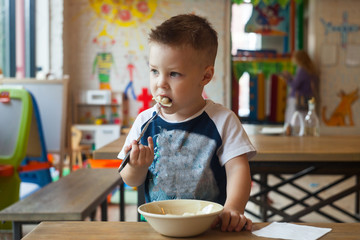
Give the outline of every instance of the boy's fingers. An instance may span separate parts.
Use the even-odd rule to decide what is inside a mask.
[[[152,137],[148,137],[147,141],[148,139],[148,145],[152,153],[154,152],[154,145]]]
[[[135,141],[136,142],[134,139],[132,142],[125,146],[124,150],[126,154],[130,149],[132,149],[133,142]]]
[[[146,150],[145,146],[144,146],[141,144],[138,145],[139,151],[139,157],[138,155],[139,160],[144,159],[146,156]]]
[[[231,216],[228,228],[227,230],[229,231],[233,231],[235,229],[236,231],[236,229],[241,223],[241,217],[237,214],[233,213],[229,216]]]
[[[148,142],[148,146],[151,148],[155,147],[154,146],[154,145],[152,137],[149,136],[147,140]]]
[[[230,222],[230,215],[227,211],[225,214],[224,212],[221,216],[221,231],[226,231],[228,226]]]
[[[245,216],[244,215],[240,215],[240,218],[237,226],[235,230],[236,231],[238,232],[242,230],[245,230],[245,227],[247,223],[247,220]]]
[[[139,146],[136,141],[133,141],[132,144],[132,149],[130,157],[130,159],[137,159],[139,154]]]
[[[252,220],[251,219],[247,219],[246,226],[245,226],[247,231],[251,231],[252,229]]]

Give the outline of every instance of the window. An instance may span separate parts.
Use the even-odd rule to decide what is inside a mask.
[[[241,4],[233,4],[232,7],[231,32],[232,43],[232,47],[231,51],[233,56],[236,56],[238,49],[247,50],[257,50],[261,49],[261,35],[254,33],[245,33],[245,26],[252,14],[253,9],[253,5],[249,3],[243,3]],[[249,84],[250,76],[248,72],[245,72],[238,80],[239,86],[238,107],[238,115],[241,117],[245,117],[249,116],[250,112],[249,97]]]
[[[1,61],[0,59],[0,64],[1,71],[3,76],[10,77],[15,77],[16,68],[15,55],[15,1],[11,0],[0,0],[0,21],[1,25],[0,30],[0,55]]]
[[[254,33],[245,33],[245,26],[252,14],[253,10],[253,5],[249,3],[243,3],[241,4],[232,4],[232,12],[231,27],[232,49],[231,51],[233,56],[235,56],[237,52],[237,49],[250,50],[257,50],[261,49],[261,35]]]
[[[10,0],[0,0],[0,75],[11,78],[16,77],[21,78],[25,77],[32,78],[36,76],[43,79],[47,73],[50,72],[51,67],[59,72],[58,77],[62,77],[62,28],[63,0],[57,0],[52,1],[44,0],[24,0],[20,1]],[[50,58],[50,43],[52,43],[54,53]],[[51,27],[56,34],[50,41]],[[50,15],[54,25],[50,27]],[[50,5],[54,6],[51,9]]]

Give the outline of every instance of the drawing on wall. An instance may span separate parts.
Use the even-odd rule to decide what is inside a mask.
[[[286,9],[281,7],[279,3],[271,4],[267,5],[261,2],[257,5],[255,5],[253,13],[245,27],[245,32],[253,32],[264,35],[270,35],[285,36],[287,35],[286,24],[287,20],[286,16],[288,15]]]
[[[125,97],[127,98],[129,97],[128,92],[130,91],[131,94],[134,100],[137,100],[137,96],[136,96],[133,84],[134,80],[134,76],[136,72],[136,68],[134,64],[135,57],[135,52],[133,51],[129,51],[127,55],[125,57],[127,60],[126,73],[128,73],[128,78],[125,77],[124,79],[129,79],[129,81],[126,86],[124,92]]]
[[[356,24],[349,24],[348,19],[348,13],[345,11],[343,14],[343,21],[341,24],[337,25],[333,25],[333,23],[329,21],[327,21],[322,18],[320,18],[320,20],[324,26],[325,30],[325,35],[329,34],[329,32],[339,32],[341,36],[341,44],[342,48],[346,48],[347,42],[347,37],[350,32],[354,32],[359,31],[360,27],[360,25]]]
[[[69,1],[69,19],[75,24],[70,24],[70,31],[78,33],[71,37],[73,49],[79,51],[73,59],[77,66],[71,69],[71,74],[79,86],[79,90],[99,89],[100,80],[97,71],[90,82],[93,64],[98,53],[102,52],[111,53],[113,62],[109,68],[108,82],[112,91],[124,93],[126,89],[129,125],[137,115],[141,102],[135,100],[141,93],[143,88],[149,87],[148,70],[148,32],[155,26],[174,15],[182,13],[193,13],[208,17],[219,33],[219,48],[214,79],[207,85],[205,94],[218,103],[227,104],[227,89],[223,80],[229,73],[228,62],[222,59],[228,59],[229,52],[224,43],[227,36],[224,31],[225,21],[225,13],[229,10],[224,1],[214,1],[204,9],[204,4],[208,3],[207,0],[186,1],[180,0],[83,0]],[[93,39],[101,33],[104,28],[109,36],[106,43],[106,50],[103,50],[101,38],[96,45]],[[127,57],[129,52],[134,52],[131,60]],[[101,112],[95,113],[98,109],[92,111],[94,116],[99,116]],[[109,116],[109,106],[106,111]],[[96,66],[95,71],[101,70]],[[117,69],[119,76],[115,75]],[[123,112],[121,118],[125,117]]]
[[[338,95],[341,99],[341,101],[340,102],[332,113],[328,119],[326,116],[326,106],[323,107],[322,112],[322,118],[324,123],[328,126],[354,126],[354,122],[352,108],[351,108],[354,103],[358,100],[359,96],[359,88],[358,88],[354,90],[354,91],[347,94],[342,90],[341,89]],[[348,124],[347,122],[348,119]]]
[[[153,15],[156,9],[157,5],[157,0],[145,0],[133,1],[129,0],[125,1],[101,0],[89,0],[90,5],[96,13],[98,17],[103,19],[107,21],[108,23],[115,24],[121,27],[127,27],[134,26],[140,22],[145,22],[150,19]]]
[[[93,43],[101,47],[101,51],[97,53],[93,62],[92,69],[92,79],[97,71],[97,77],[99,81],[99,90],[111,90],[110,79],[110,73],[113,68],[117,76],[116,67],[114,67],[114,58],[112,53],[108,51],[108,46],[114,45],[116,42],[113,36],[108,33],[105,26],[101,32],[93,39]],[[115,122],[119,122],[119,115],[115,106],[113,106],[110,121]],[[104,105],[99,109],[101,109],[101,113],[98,119],[103,123],[107,122],[106,114]],[[116,103],[116,99],[112,99],[112,103]]]
[[[149,0],[127,1],[100,0],[89,0],[90,7],[95,13],[98,19],[105,20],[109,24],[116,26],[119,28],[136,28],[142,24],[146,22],[152,18],[154,14],[158,4],[157,0]],[[138,42],[140,50],[144,50],[144,44],[141,43],[141,38],[139,31],[135,31],[133,35],[126,31],[122,35],[122,39],[124,47],[128,47],[132,42],[128,39],[133,39],[135,38]],[[142,31],[144,29],[138,29]]]
[[[111,90],[110,81],[110,72],[113,66],[114,62],[114,58],[112,53],[108,51],[108,46],[110,45],[114,45],[116,41],[115,42],[114,37],[107,32],[106,27],[104,27],[102,31],[98,34],[98,36],[93,39],[93,43],[101,47],[101,51],[96,55],[94,61],[93,60],[92,72],[93,76],[95,74],[97,69],[97,75],[99,82],[99,89],[104,90]],[[114,70],[116,71],[116,67]]]
[[[157,0],[122,1],[102,0],[88,0],[90,10],[94,11],[97,21],[94,28],[100,29],[102,25],[102,30],[93,41],[102,50],[96,56],[93,62],[92,73],[98,72],[97,76],[100,90],[112,90],[111,81],[111,71],[114,71],[116,75],[115,81],[127,82],[124,91],[125,99],[132,97],[135,101],[137,98],[134,87],[134,77],[136,69],[134,60],[137,52],[129,50],[134,45],[131,39],[136,39],[140,51],[144,50],[144,44],[141,43],[141,32],[145,30],[137,27],[151,19],[157,7]],[[121,79],[116,71],[115,60],[117,52],[109,51],[108,47],[116,44],[114,43],[123,45],[123,49],[128,49],[129,53],[125,57],[123,61],[120,57],[120,63],[127,62],[126,68]],[[103,124],[107,122],[105,108],[101,106],[101,113],[98,119],[101,119]],[[112,109],[110,121],[115,120],[119,118],[115,105]],[[135,34],[131,34],[123,28],[132,29],[136,29]],[[116,98],[112,98],[112,102],[116,104]],[[118,41],[115,41],[115,36],[119,37]],[[108,31],[112,32],[110,35]]]

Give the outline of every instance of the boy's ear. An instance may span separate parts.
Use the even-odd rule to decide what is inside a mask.
[[[202,81],[202,85],[204,86],[208,84],[211,80],[213,78],[214,72],[214,66],[210,66],[212,65],[208,66],[207,66],[204,72],[203,80]]]

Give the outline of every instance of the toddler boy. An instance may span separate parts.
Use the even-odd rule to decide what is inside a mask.
[[[151,93],[158,102],[155,106],[141,113],[136,119],[130,131],[123,148],[118,156],[121,160],[131,148],[130,161],[120,173],[125,183],[131,186],[139,186],[145,182],[145,194],[147,202],[171,199],[198,199],[216,202],[224,205],[224,210],[212,227],[221,224],[221,231],[241,231],[245,225],[247,230],[251,230],[252,222],[244,216],[244,210],[250,194],[251,180],[248,159],[255,155],[255,150],[236,115],[228,109],[202,97],[204,86],[208,84],[214,75],[214,67],[218,44],[217,33],[206,19],[192,14],[182,14],[169,19],[151,31],[149,38],[150,53],[149,57]],[[151,122],[139,144],[134,139],[138,138],[142,129],[149,119],[159,111],[159,115]]]

